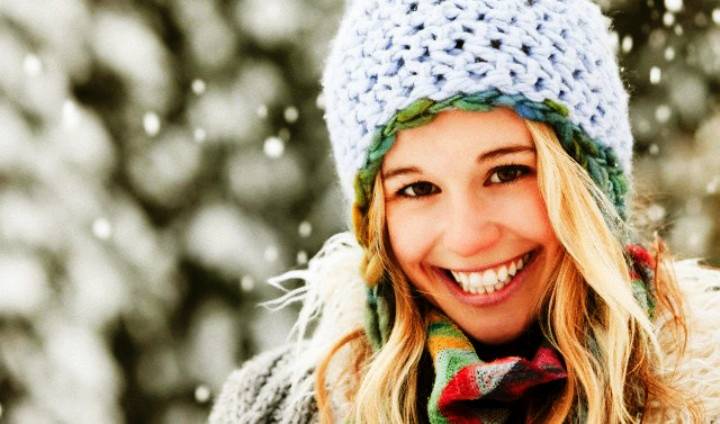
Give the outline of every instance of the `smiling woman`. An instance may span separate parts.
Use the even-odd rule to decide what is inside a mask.
[[[332,237],[304,271],[291,272],[275,281],[301,277],[307,284],[278,300],[279,304],[304,301],[298,322],[298,342],[295,349],[284,348],[258,356],[230,378],[210,417],[213,423],[255,422],[458,423],[563,423],[702,422],[720,418],[720,356],[713,344],[720,332],[713,324],[720,321],[720,273],[693,262],[673,263],[659,238],[648,251],[632,225],[629,207],[633,139],[628,124],[627,99],[612,52],[607,25],[597,6],[587,0],[492,1],[374,0],[351,2],[330,55],[324,77],[328,125],[342,187],[352,203],[353,233]],[[303,338],[310,325],[316,325],[311,338]]]
[[[536,154],[530,131],[520,117],[509,109],[499,108],[489,112],[446,111],[427,125],[401,132],[394,147],[386,155],[382,168],[386,220],[391,249],[398,264],[417,290],[443,311],[463,330],[475,339],[487,343],[503,343],[517,338],[536,319],[538,306],[560,255],[560,246],[549,221],[537,180]]]

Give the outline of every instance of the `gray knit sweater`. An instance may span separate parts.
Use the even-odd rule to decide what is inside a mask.
[[[291,360],[293,356],[290,347],[287,346],[263,353],[245,363],[242,368],[233,372],[225,383],[222,391],[216,402],[209,419],[210,424],[250,424],[263,423],[302,424],[318,422],[317,406],[312,396],[307,396],[299,402],[291,402]],[[314,375],[308,372],[305,383],[311,383]]]

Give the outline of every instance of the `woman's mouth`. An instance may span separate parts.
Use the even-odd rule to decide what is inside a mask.
[[[525,272],[523,272],[536,258],[540,249],[538,248],[496,266],[479,270],[454,270],[442,268],[436,268],[446,282],[452,282],[451,287],[454,294],[466,300],[472,300],[472,303],[488,304],[497,303],[509,295],[513,287],[518,285],[524,278]]]

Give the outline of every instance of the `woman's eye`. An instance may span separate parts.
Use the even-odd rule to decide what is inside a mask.
[[[526,166],[516,165],[508,165],[496,168],[492,173],[490,177],[489,182],[493,184],[499,184],[512,182],[516,180],[521,177],[530,173],[530,169]]]
[[[428,196],[439,192],[438,187],[431,183],[427,182],[417,182],[408,185],[400,189],[398,192],[401,196],[408,197],[419,197]]]

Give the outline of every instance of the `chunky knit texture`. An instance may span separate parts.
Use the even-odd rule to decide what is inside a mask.
[[[260,354],[242,368],[234,372],[228,379],[221,395],[216,401],[209,420],[211,424],[299,424],[318,422],[318,409],[311,394],[298,398],[292,394],[293,369],[295,357],[292,351],[285,346]],[[313,375],[309,371],[304,379],[306,384],[312,384]]]
[[[628,97],[619,75],[606,19],[597,5],[588,0],[356,0],[350,2],[331,50],[323,77],[327,123],[342,187],[348,198],[353,199],[353,182],[358,171],[366,165],[373,137],[399,112],[422,98],[440,102],[460,94],[468,95],[494,90],[509,96],[520,95],[529,102],[542,103],[549,100],[568,109],[567,119],[600,145],[613,150],[626,176],[631,173],[632,140],[628,116]]]
[[[428,417],[431,424],[455,424],[466,423],[501,424],[509,422],[514,409],[518,412],[517,405],[512,404],[525,395],[527,391],[540,385],[565,379],[567,375],[559,355],[552,347],[545,343],[538,346],[532,358],[525,358],[518,356],[499,358],[490,362],[482,361],[467,336],[445,315],[437,311],[430,311],[427,345],[434,364],[435,379],[431,396],[428,402]]]

